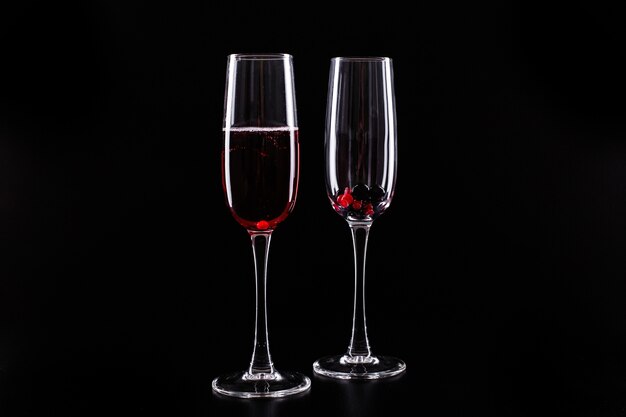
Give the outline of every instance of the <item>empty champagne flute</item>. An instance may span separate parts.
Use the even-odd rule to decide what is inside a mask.
[[[394,81],[392,59],[385,57],[336,57],[331,60],[326,111],[325,140],[326,186],[328,198],[334,210],[345,219],[351,232],[354,254],[354,298],[352,332],[347,351],[343,354],[322,357],[314,362],[313,369],[317,374],[340,379],[375,379],[393,376],[404,372],[407,366],[403,360],[390,356],[375,355],[372,351],[368,340],[365,309],[365,278],[367,246],[370,229],[373,223],[390,205],[395,189],[397,170],[397,135]]]
[[[301,373],[289,371],[280,371],[275,368],[270,354],[268,333],[266,296],[267,292],[267,271],[270,242],[273,232],[292,212],[296,200],[299,177],[299,144],[292,55],[279,53],[263,54],[232,54],[228,56],[224,111],[222,154],[222,181],[226,202],[234,219],[247,231],[251,239],[255,271],[256,297],[255,335],[251,361],[247,369],[229,374],[219,376],[212,381],[212,388],[215,392],[234,397],[251,398],[282,397],[303,392],[310,388],[310,379]]]

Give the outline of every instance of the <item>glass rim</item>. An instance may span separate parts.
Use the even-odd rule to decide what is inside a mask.
[[[228,55],[229,59],[246,60],[277,60],[292,59],[292,55],[288,53],[233,53]]]
[[[333,61],[338,61],[359,62],[391,62],[392,58],[385,56],[338,56],[330,59]]]

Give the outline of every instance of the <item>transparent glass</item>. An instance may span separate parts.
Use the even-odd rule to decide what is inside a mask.
[[[374,354],[371,349],[367,334],[365,300],[365,275],[368,238],[373,221],[384,213],[391,203],[394,193],[397,171],[397,133],[394,82],[392,60],[387,57],[336,57],[331,60],[326,115],[325,140],[326,184],[327,194],[334,211],[345,219],[351,232],[354,252],[354,304],[351,336],[347,351],[343,354],[322,357],[313,363],[313,371],[318,374],[339,379],[377,379],[400,374],[406,370],[406,362],[394,357]]]
[[[234,219],[248,232],[251,240],[255,271],[256,299],[255,334],[251,361],[247,369],[216,377],[212,382],[212,389],[219,394],[243,398],[282,397],[303,392],[310,388],[310,379],[301,373],[289,371],[279,371],[274,367],[269,348],[267,311],[267,265],[271,238],[276,227],[284,221],[293,210],[296,200],[299,177],[299,145],[292,55],[285,54],[230,54],[227,61],[222,151],[222,182],[226,202]]]

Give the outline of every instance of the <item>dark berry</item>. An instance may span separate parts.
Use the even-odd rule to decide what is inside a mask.
[[[365,200],[369,199],[370,190],[368,186],[364,184],[358,184],[353,187],[352,192],[354,199],[359,200]]]
[[[385,196],[386,193],[384,189],[378,185],[376,185],[371,188],[370,193],[370,200],[374,202],[379,202],[383,200]]]

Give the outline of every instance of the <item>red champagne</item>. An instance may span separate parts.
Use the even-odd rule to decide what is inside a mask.
[[[251,231],[273,229],[286,218],[293,209],[295,203],[299,178],[299,145],[297,128],[281,127],[276,128],[247,127],[224,129],[224,147],[222,151],[222,184],[231,213],[242,226]]]

